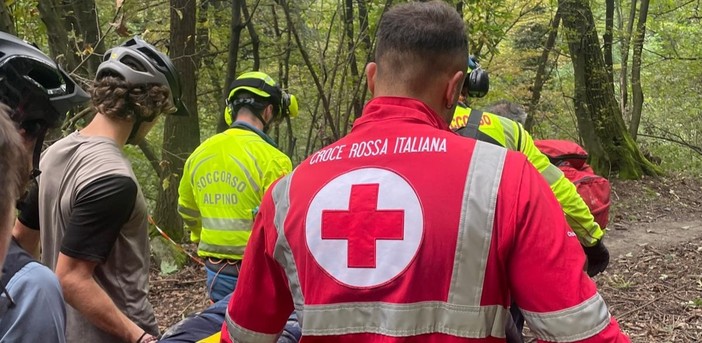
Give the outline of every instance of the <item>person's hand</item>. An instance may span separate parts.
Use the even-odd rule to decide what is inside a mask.
[[[591,247],[583,247],[585,253],[587,257],[587,274],[592,277],[604,271],[607,267],[609,263],[610,255],[608,250],[601,239],[597,244]]]
[[[140,338],[135,342],[138,343],[149,343],[156,342],[158,341],[158,337],[145,332],[144,332]]]

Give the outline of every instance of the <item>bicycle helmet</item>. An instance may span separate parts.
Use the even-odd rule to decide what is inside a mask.
[[[12,119],[22,125],[28,122],[40,123],[49,128],[57,127],[65,118],[66,113],[74,107],[87,102],[91,97],[50,58],[33,45],[7,33],[0,32],[0,100],[13,109]]]
[[[96,75],[96,80],[108,75],[118,75],[131,84],[156,84],[168,86],[170,90],[172,103],[177,109],[175,115],[187,116],[189,112],[182,100],[182,90],[180,76],[172,63],[170,58],[136,35],[122,44],[107,51],[104,56],[103,61],[98,67]]]
[[[292,118],[298,115],[298,103],[296,97],[283,91],[270,76],[262,72],[248,72],[241,75],[231,84],[224,115],[228,127],[233,124],[236,114],[241,107],[246,105],[254,107],[262,108],[266,105],[258,102],[254,99],[238,99],[236,95],[241,91],[248,91],[259,97],[266,99],[274,106],[274,113],[278,116],[288,115]],[[259,120],[267,127],[267,124],[260,115],[256,114]]]
[[[35,46],[12,35],[0,31],[0,100],[11,108],[10,116],[23,132],[26,137],[35,139],[35,147],[33,162],[35,168],[32,172],[33,177],[38,175],[38,162],[44,138],[48,129],[58,127],[64,120],[67,112],[76,106],[83,104],[89,100],[89,95],[73,80],[58,65]]]

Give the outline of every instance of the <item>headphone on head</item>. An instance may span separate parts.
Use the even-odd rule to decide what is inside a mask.
[[[474,55],[470,55],[468,61],[469,70],[468,71],[469,74],[465,82],[465,86],[469,89],[467,93],[469,97],[479,98],[483,97],[488,93],[489,89],[489,76],[488,72],[483,69],[480,65],[478,60]]]
[[[240,106],[247,105],[255,108],[259,107],[262,108],[266,106],[252,98],[237,98],[236,93],[240,91],[247,91],[261,98],[274,105],[276,110],[275,117],[281,117],[286,116],[295,117],[298,113],[298,103],[295,96],[282,90],[275,81],[266,74],[261,72],[249,72],[243,74],[231,83],[229,95],[226,100],[225,117],[225,121],[230,127],[235,120],[236,114]]]

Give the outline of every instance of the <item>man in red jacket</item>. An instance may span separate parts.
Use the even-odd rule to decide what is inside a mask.
[[[222,333],[222,342],[274,342],[293,308],[297,311],[302,327],[302,342],[503,342],[511,298],[521,305],[530,328],[540,342],[628,342],[592,282],[582,270],[584,255],[580,252],[577,237],[567,226],[559,206],[542,176],[520,155],[490,144],[457,136],[448,130],[467,67],[467,42],[463,20],[448,4],[438,1],[401,4],[386,12],[377,30],[376,62],[366,66],[368,85],[373,97],[348,136],[312,155],[290,174],[280,180],[265,194],[240,271],[247,283],[238,286],[231,301]]]

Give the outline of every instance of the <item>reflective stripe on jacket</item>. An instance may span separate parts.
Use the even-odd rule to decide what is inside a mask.
[[[494,145],[457,136],[424,104],[412,99],[382,97],[369,102],[349,135],[314,154],[265,193],[240,274],[248,283],[238,285],[230,303],[223,329],[222,342],[274,342],[292,310],[297,310],[305,342],[504,342],[504,326],[511,300],[519,303],[540,341],[577,341],[593,337],[597,342],[627,342],[590,279],[582,271],[584,257],[573,232],[567,226],[557,202],[541,176],[522,156]]]
[[[577,192],[575,185],[567,179],[559,169],[549,161],[548,157],[539,151],[529,133],[518,123],[509,119],[490,113],[484,112],[480,123],[479,130],[507,149],[522,152],[546,180],[563,209],[567,221],[572,230],[576,233],[582,245],[587,246],[593,246],[603,237],[604,232],[597,223],[586,204]],[[456,130],[466,125],[471,112],[470,108],[459,105],[456,109],[450,126],[452,130]]]
[[[260,135],[253,131],[236,127],[211,137],[200,145],[187,160],[179,188],[179,197],[178,210],[183,219],[186,229],[190,230],[192,241],[199,242],[197,254],[216,258],[241,259],[248,241],[256,207],[260,205],[261,198],[273,181],[289,172],[292,167],[290,159],[275,147],[265,141]]]

